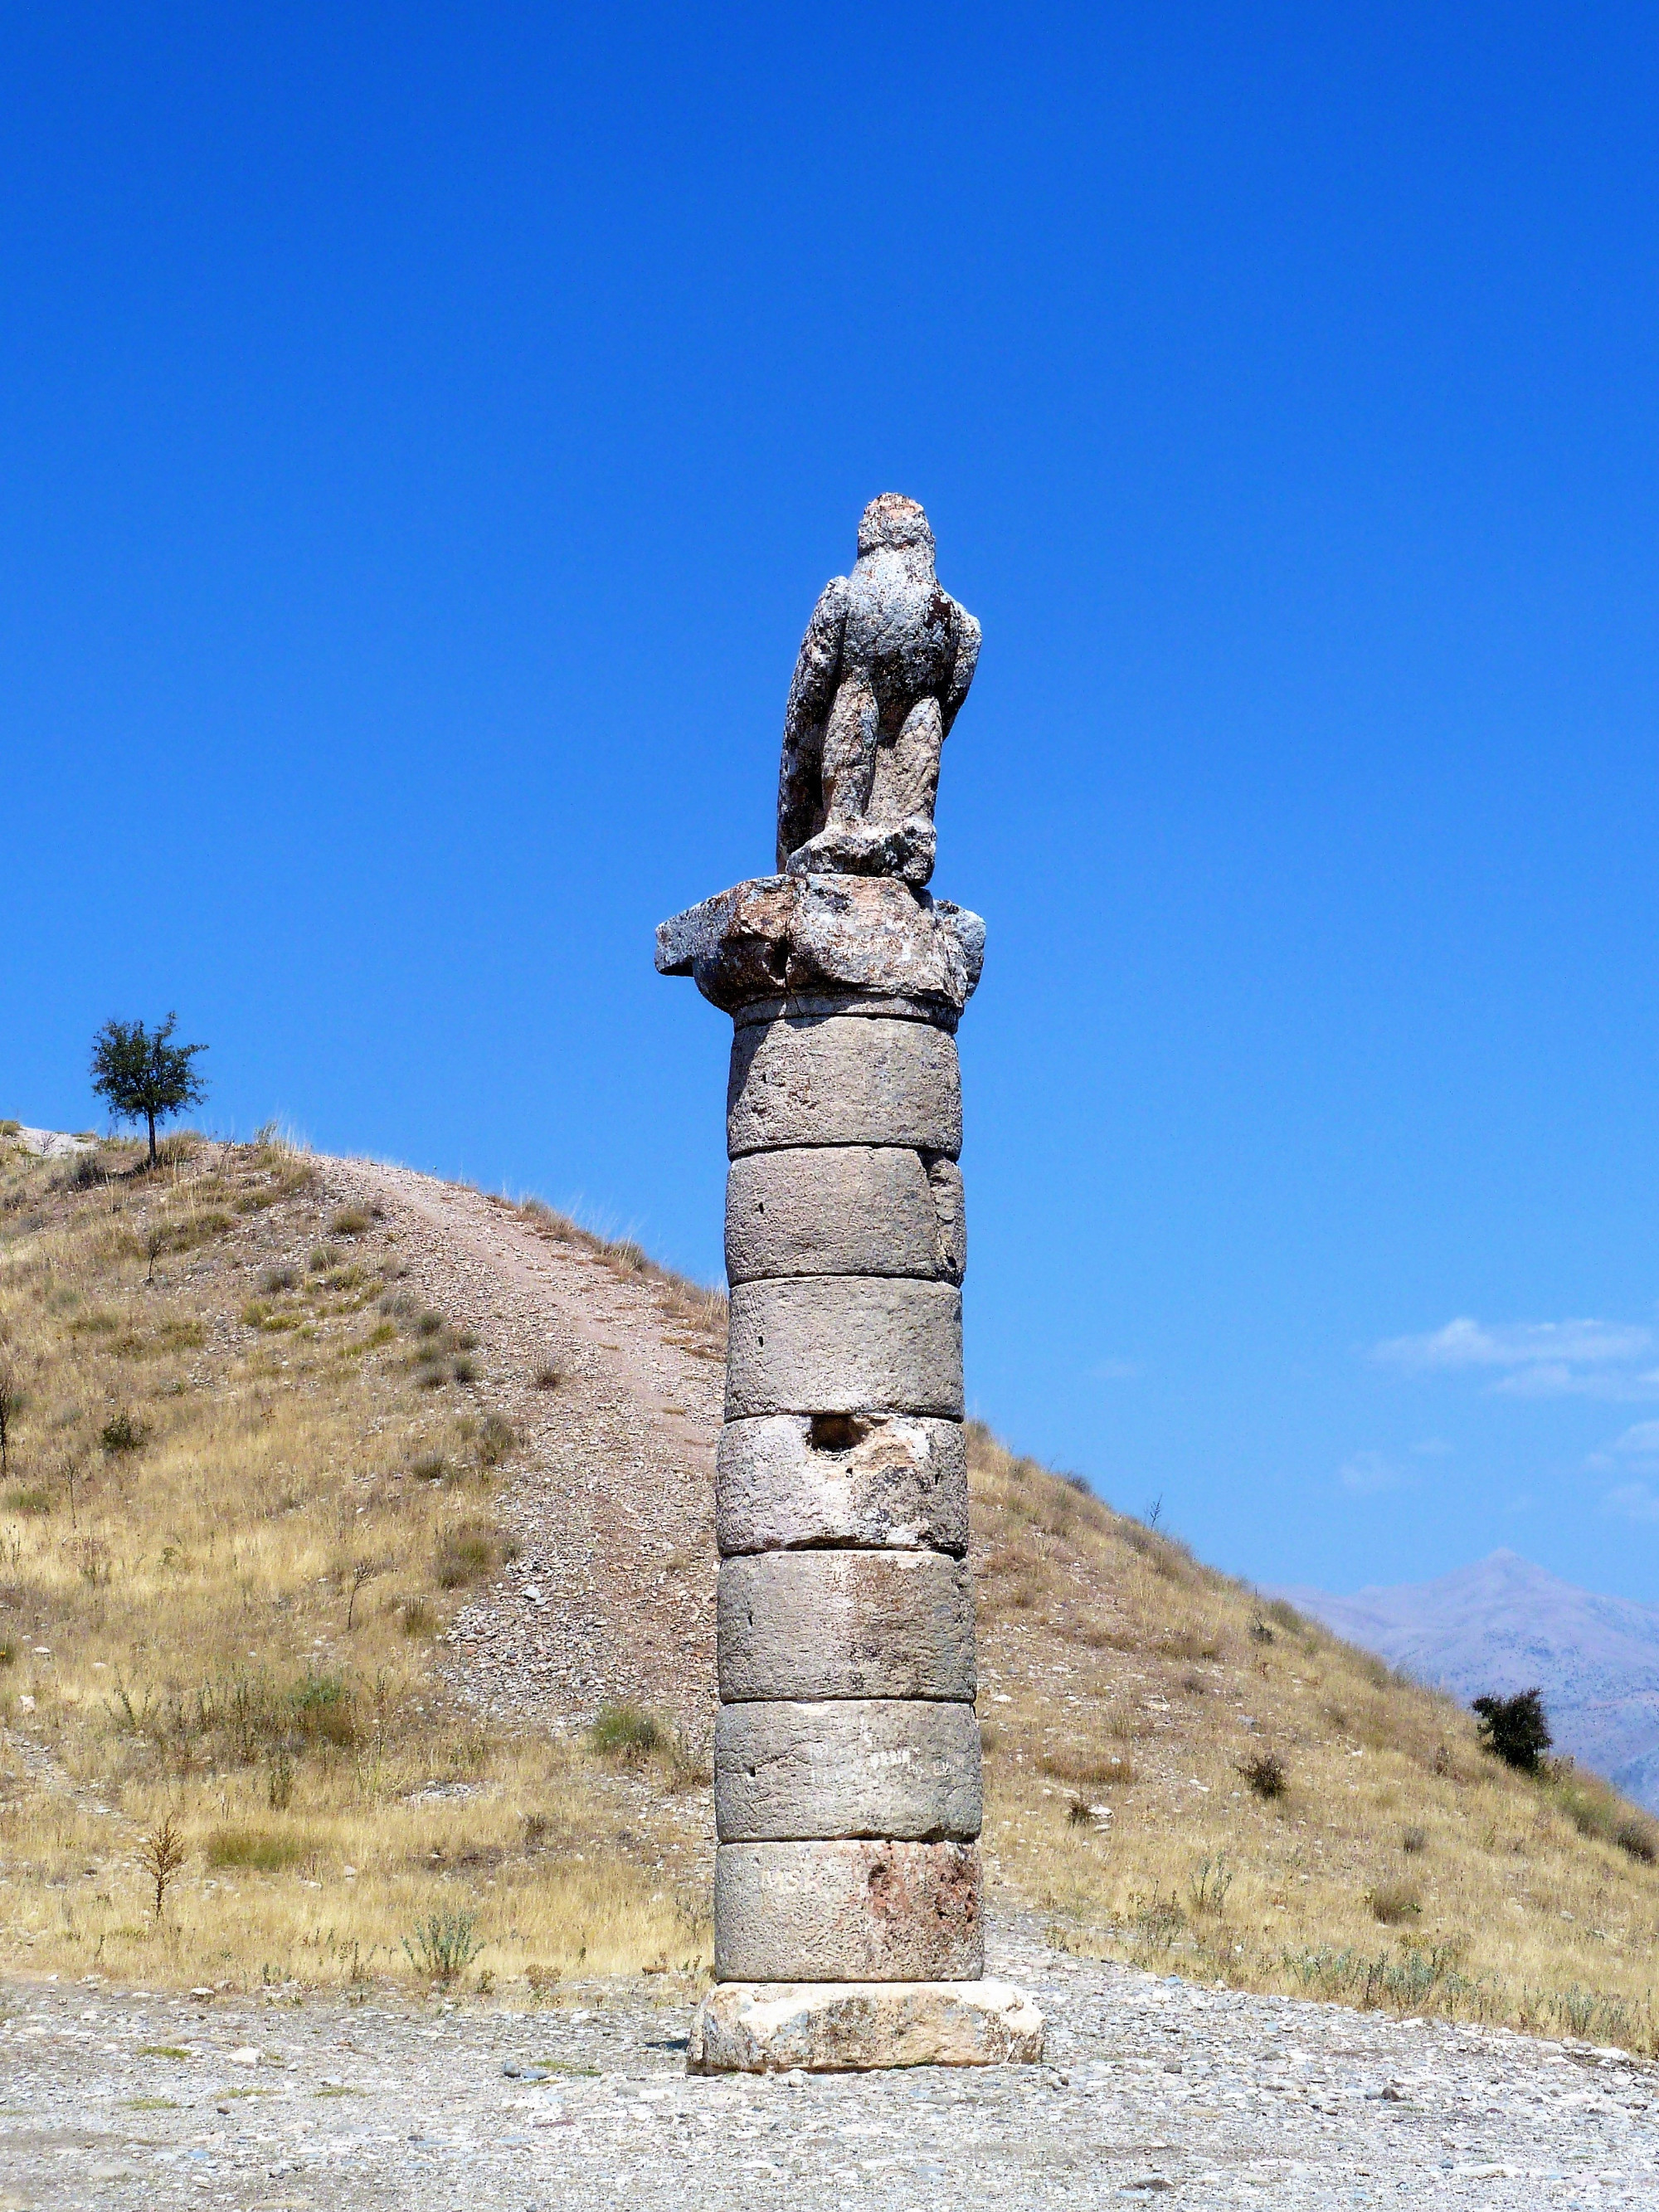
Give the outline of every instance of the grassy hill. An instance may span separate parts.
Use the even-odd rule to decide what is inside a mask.
[[[20,1395],[0,1498],[0,1963],[11,1972],[235,1985],[444,1978],[535,1996],[571,1976],[707,1971],[712,1634],[708,1451],[722,1314],[720,1302],[538,1209],[492,1205],[521,1295],[605,1305],[591,1359],[659,1378],[684,1483],[641,1522],[625,1425],[584,1426],[558,1373],[500,1319],[488,1269],[422,1231],[353,1164],[316,1159],[276,1139],[236,1147],[184,1138],[152,1173],[135,1148],[109,1146],[71,1163],[0,1157],[0,1360]],[[1036,1911],[1057,1944],[1239,1986],[1455,2014],[1652,2051],[1659,1878],[1650,1826],[1589,1776],[1517,1777],[1482,1754],[1468,1717],[975,1430],[970,1445],[992,1897]],[[605,1709],[500,1656],[543,1601],[515,1556],[580,1516],[647,1565],[629,1580],[579,1577],[562,1602],[633,1668]],[[156,1911],[155,1857],[181,1855]]]

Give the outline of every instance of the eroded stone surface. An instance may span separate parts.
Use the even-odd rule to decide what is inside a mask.
[[[857,560],[850,576],[833,578],[818,599],[800,648],[786,712],[778,810],[778,866],[805,871],[827,869],[927,883],[934,860],[933,814],[942,744],[971,684],[981,641],[979,624],[938,585],[933,536],[919,504],[890,493],[870,502],[860,526]]]
[[[974,1840],[980,1833],[982,1814],[979,1725],[972,1705],[920,1700],[854,1699],[731,1704],[721,1708],[714,1735],[714,1783],[717,1832],[721,1842],[890,1837],[911,1840]]]
[[[983,1969],[980,1862],[975,1844],[884,1841],[721,1844],[716,1850],[714,1973],[721,1982],[973,1980]]]
[[[732,1291],[729,1311],[726,1413],[728,1420],[777,1413],[902,1413],[957,1419],[963,1412],[960,1292],[947,1283],[894,1278],[812,1276],[740,1284]]]
[[[733,1284],[769,1277],[816,1274],[902,1276],[961,1282],[965,1261],[965,1224],[961,1176],[954,1163],[904,1148],[851,1146],[793,1149],[744,1154],[732,1163],[727,1179],[725,1253],[728,1279]]]
[[[661,974],[692,975],[711,1002],[731,1012],[757,1000],[838,989],[930,1002],[958,1014],[979,981],[984,955],[984,924],[979,917],[890,878],[828,874],[760,878],[742,883],[659,925],[655,964]]]
[[[732,1158],[764,1149],[842,1145],[895,1146],[954,1158],[961,1150],[963,1127],[959,1070],[955,1040],[942,1029],[912,1020],[847,1015],[788,1018],[737,1029],[734,1035],[728,1091],[727,1146]]]
[[[965,1447],[959,1423],[929,1419],[779,1415],[726,1423],[720,1438],[717,1475],[717,1535],[723,1555],[823,1545],[966,1552],[969,1529]]]
[[[720,1568],[717,1604],[717,1655],[721,1699],[915,1698],[967,1702],[975,1695],[971,1577],[966,1564],[941,1553],[870,1550],[765,1553],[726,1559]]]
[[[1042,2015],[1026,1996],[1006,1983],[986,1979],[972,1982],[763,1984],[721,1983],[705,1996],[693,2018],[686,2066],[690,2074],[862,2071],[931,2065],[953,2067],[1037,2063],[1044,2055]]]

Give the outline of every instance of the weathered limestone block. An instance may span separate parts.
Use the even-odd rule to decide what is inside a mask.
[[[901,1148],[850,1146],[773,1151],[744,1155],[733,1162],[727,1179],[725,1256],[732,1284],[770,1277],[815,1274],[902,1276],[961,1282],[965,1263],[965,1218],[961,1175],[953,1162]]]
[[[1043,2018],[1028,1997],[1007,1984],[988,1979],[970,1982],[763,1984],[723,1982],[705,1995],[693,2019],[687,2068],[692,2073],[866,2070],[931,2064],[963,2066],[1039,2063],[1043,2054]]]
[[[727,1423],[720,1437],[716,1496],[717,1536],[722,1555],[826,1545],[965,1553],[969,1534],[966,1456],[961,1425],[945,1420],[827,1415],[781,1415]]]
[[[658,925],[656,961],[659,973],[693,975],[705,997],[732,1012],[753,1001],[837,989],[911,999],[958,1014],[977,984],[983,963],[985,931],[981,918],[890,877],[829,874],[776,875],[742,883]]]
[[[975,1708],[969,1704],[903,1699],[727,1704],[720,1713],[714,1737],[714,1791],[718,1838],[722,1843],[884,1837],[919,1841],[972,1840],[980,1834],[982,1815],[980,1735]]]
[[[720,1844],[715,1854],[715,1979],[743,1982],[975,1980],[983,1968],[980,1863],[975,1845],[883,1840]]]
[[[729,1312],[726,1419],[732,1419],[780,1413],[902,1413],[957,1419],[963,1413],[960,1292],[950,1284],[904,1279],[814,1276],[744,1283],[732,1290]]]
[[[716,1602],[719,1689],[724,1703],[752,1699],[916,1698],[970,1702],[975,1694],[971,1577],[965,1562],[928,1551],[805,1551],[749,1554],[722,1562]]]
[[[732,1158],[766,1149],[800,1146],[864,1145],[905,1146],[954,1158],[962,1148],[962,1115],[959,1067],[953,1038],[930,1023],[855,1015],[781,1018],[736,1028],[728,1089],[728,1148]]]

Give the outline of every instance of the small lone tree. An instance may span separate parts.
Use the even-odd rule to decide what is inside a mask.
[[[106,1102],[115,1120],[144,1121],[148,1127],[149,1165],[156,1164],[156,1124],[206,1097],[206,1086],[191,1065],[195,1056],[208,1048],[201,1044],[175,1045],[171,1042],[178,1018],[172,1012],[151,1031],[142,1021],[128,1024],[112,1018],[94,1037],[91,1066],[93,1091]]]
[[[1539,1688],[1534,1687],[1504,1698],[1486,1694],[1472,1700],[1472,1709],[1479,1717],[1484,1747],[1512,1768],[1527,1772],[1536,1772],[1541,1755],[1553,1742]]]
[[[16,1374],[8,1363],[0,1361],[0,1479],[9,1475],[9,1451],[13,1430],[23,1405],[23,1393]]]

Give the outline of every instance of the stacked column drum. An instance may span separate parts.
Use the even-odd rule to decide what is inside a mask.
[[[815,997],[810,1012],[779,1001],[737,1006],[729,1094],[726,1250],[732,1297],[726,1412],[718,1461],[720,1713],[715,1735],[715,1977],[721,1983],[967,1982],[983,1972],[978,1838],[982,1811],[964,1452],[960,1291],[965,1260],[961,1100],[952,1014],[894,1011],[851,994]]]

